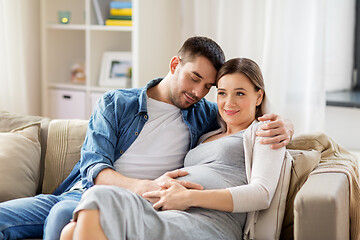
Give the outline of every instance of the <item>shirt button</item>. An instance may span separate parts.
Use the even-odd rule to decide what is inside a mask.
[[[138,132],[135,132],[136,137],[138,134]]]
[[[147,119],[147,115],[145,115],[144,118]]]
[[[125,152],[122,150],[120,150],[120,154],[123,154]]]

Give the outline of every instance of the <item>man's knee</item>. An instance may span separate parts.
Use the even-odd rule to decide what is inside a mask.
[[[72,217],[73,212],[76,207],[78,203],[77,201],[69,200],[64,200],[54,205],[54,206],[50,211],[50,212],[45,222],[44,229],[44,239],[59,239],[60,235],[61,232],[65,225],[69,223]]]
[[[69,216],[72,217],[72,213],[76,207],[78,203],[77,201],[69,200],[65,200],[61,201],[56,204],[51,208],[48,218],[52,216],[53,215],[57,217],[58,219],[61,218],[69,218]]]

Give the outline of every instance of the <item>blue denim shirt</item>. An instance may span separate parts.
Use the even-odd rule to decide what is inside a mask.
[[[160,78],[150,81],[145,88],[138,88],[113,90],[106,93],[98,102],[90,119],[84,143],[81,150],[81,156],[80,160],[75,166],[70,174],[60,186],[55,190],[54,194],[57,195],[69,190],[73,185],[81,179],[84,187],[88,188],[94,185],[94,180],[101,170],[106,168],[110,168],[115,170],[114,163],[130,146],[135,140],[144,126],[148,119],[146,97],[146,90],[158,84],[162,79]],[[187,109],[181,110],[183,120],[189,129],[191,138],[190,143],[190,148],[195,147],[200,136],[219,127],[217,119],[217,107],[215,103],[203,99]]]

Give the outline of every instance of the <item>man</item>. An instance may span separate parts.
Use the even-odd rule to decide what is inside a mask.
[[[150,82],[145,88],[116,90],[106,93],[98,103],[90,120],[80,159],[68,177],[53,194],[9,201],[0,204],[0,239],[24,238],[29,237],[42,237],[44,224],[46,224],[44,239],[57,239],[60,235],[62,227],[70,220],[72,211],[81,197],[83,191],[96,184],[109,185],[116,185],[130,190],[140,195],[146,192],[158,189],[166,181],[177,181],[172,179],[185,174],[180,171],[171,171],[182,166],[184,156],[189,149],[195,147],[200,136],[207,132],[217,128],[217,108],[215,103],[208,102],[203,98],[215,84],[217,71],[224,62],[225,58],[222,49],[213,40],[203,37],[192,37],[185,41],[177,56],[173,57],[170,62],[170,70],[164,79],[156,79]],[[291,122],[286,123],[275,115],[268,115],[261,120],[273,120],[265,126],[261,136],[275,136],[266,140],[267,145],[272,143],[274,148],[285,145],[289,142],[293,129]],[[189,188],[200,188],[197,184],[186,182],[179,182]]]

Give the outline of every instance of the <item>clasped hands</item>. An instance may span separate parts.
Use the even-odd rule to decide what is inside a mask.
[[[159,186],[158,190],[146,192],[142,194],[144,198],[153,203],[154,209],[159,210],[187,210],[190,206],[190,198],[188,197],[188,193],[189,189],[203,190],[203,187],[199,184],[191,182],[178,180],[175,178],[186,176],[188,172],[181,170],[176,170],[167,172],[158,178],[153,181]]]

